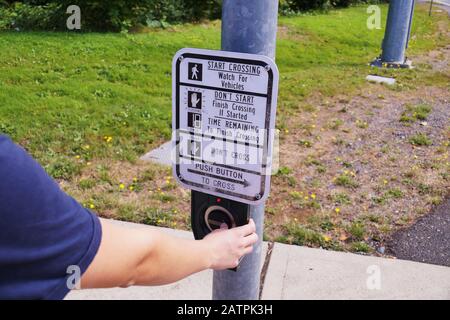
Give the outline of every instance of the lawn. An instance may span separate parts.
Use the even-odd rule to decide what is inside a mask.
[[[189,194],[175,185],[167,169],[138,161],[139,156],[171,137],[171,58],[182,47],[220,49],[220,21],[195,25],[184,25],[137,34],[32,33],[0,33],[0,131],[7,134],[33,154],[52,176],[58,179],[64,189],[102,216],[164,226],[189,228]],[[322,14],[280,18],[277,60],[281,74],[278,122],[282,145],[298,150],[298,137],[294,134],[289,140],[289,132],[300,128],[293,121],[299,115],[315,118],[329,111],[317,108],[318,101],[346,101],[366,88],[365,77],[370,71],[395,76],[401,84],[392,89],[381,88],[389,92],[406,94],[431,83],[439,89],[448,86],[448,73],[425,67],[407,71],[372,71],[366,64],[379,54],[384,30],[367,30],[366,25],[366,7],[356,7]],[[267,237],[286,242],[326,246],[331,237],[343,248],[364,247],[361,243],[366,237],[360,234],[362,227],[351,219],[343,222],[351,225],[347,229],[356,234],[355,241],[345,245],[345,240],[339,240],[341,232],[330,222],[325,229],[314,230],[302,223],[293,225],[286,222],[306,206],[310,216],[323,217],[314,225],[320,225],[331,219],[326,215],[322,215],[325,205],[313,199],[304,200],[304,194],[295,187],[303,183],[295,177],[296,167],[284,164],[282,159],[283,170],[274,181],[274,199],[269,202],[268,213]],[[448,28],[448,19],[444,14],[429,18],[425,6],[420,6],[415,16],[409,55],[420,56],[448,43],[448,36],[439,29],[442,24]],[[311,128],[301,127],[312,135],[301,138],[304,146],[312,145],[317,136]],[[290,208],[292,215],[283,219],[273,218],[282,207],[281,202]],[[352,188],[352,179],[345,174],[337,180],[345,187]],[[331,132],[339,127],[339,123],[325,124],[323,129]],[[311,166],[327,171],[326,167],[319,159]],[[339,203],[348,203],[347,195],[340,194]],[[366,122],[359,119],[358,128],[362,130]],[[386,196],[391,198],[400,195],[394,191]],[[387,7],[381,6],[385,20]],[[292,146],[293,136],[297,140]]]

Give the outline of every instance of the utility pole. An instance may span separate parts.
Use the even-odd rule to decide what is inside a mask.
[[[382,55],[370,65],[379,67],[400,68],[411,68],[411,61],[407,60],[405,52],[408,47],[410,36],[415,4],[415,0],[392,0],[390,2],[385,35],[382,46]]]
[[[223,0],[222,29],[222,50],[236,52],[264,55],[275,59],[276,40],[278,15],[278,0]],[[243,259],[237,271],[215,271],[213,278],[213,300],[259,300],[260,277],[265,204],[256,206],[250,206],[250,216],[255,221],[259,242],[254,247],[254,251]]]

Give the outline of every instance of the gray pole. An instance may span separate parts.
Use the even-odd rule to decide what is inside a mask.
[[[278,11],[278,0],[223,0],[222,29],[222,50],[265,55],[271,58],[275,57]],[[250,213],[255,222],[260,241],[255,245],[253,253],[246,256],[243,260],[237,272],[229,271],[215,271],[213,278],[213,300],[255,300],[259,299],[260,277],[264,216],[264,205],[250,206]]]
[[[407,64],[405,52],[408,45],[411,30],[412,20],[414,10],[415,0],[392,0],[390,2],[385,35],[383,42],[382,48],[381,63],[385,63],[389,65],[397,65],[401,67],[407,67]]]

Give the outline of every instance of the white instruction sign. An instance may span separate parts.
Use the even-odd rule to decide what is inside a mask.
[[[173,61],[173,141],[175,153],[174,174],[180,183],[187,188],[250,204],[262,203],[268,196],[270,189],[270,183],[279,75],[276,64],[268,57],[257,55],[195,49],[183,49],[176,54]]]

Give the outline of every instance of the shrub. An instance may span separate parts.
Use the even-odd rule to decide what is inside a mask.
[[[430,139],[426,134],[422,133],[418,133],[410,138],[409,140],[412,145],[417,146],[428,146],[432,145],[432,141]]]
[[[70,5],[78,5],[81,9],[82,27],[84,31],[119,31],[139,25],[154,26],[162,26],[173,23],[192,22],[200,21],[204,19],[218,19],[221,15],[222,0],[122,0],[95,0],[25,0],[18,2],[11,0],[0,0],[0,29],[41,30],[65,30],[67,17],[66,8]],[[323,10],[334,6],[343,7],[359,3],[380,2],[379,1],[343,0],[280,0],[280,14],[289,14],[310,10]]]
[[[13,29],[20,31],[21,30],[56,30],[58,25],[64,21],[60,13],[61,9],[60,5],[55,3],[51,3],[43,5],[33,5],[17,2],[10,6],[6,6],[0,7],[0,30]]]

